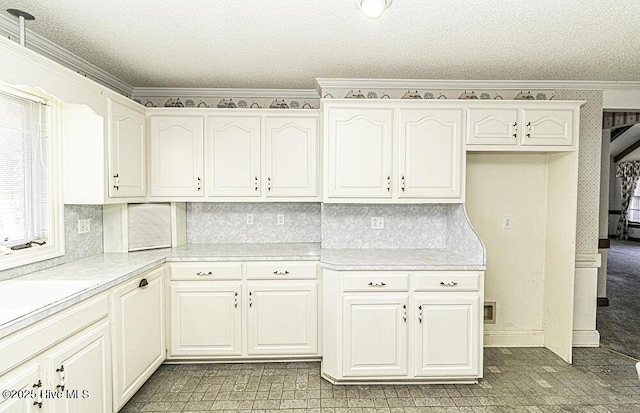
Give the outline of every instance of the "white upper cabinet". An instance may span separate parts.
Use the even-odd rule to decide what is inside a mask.
[[[110,179],[109,196],[114,198],[129,197],[146,197],[145,131],[145,114],[110,99],[109,136],[109,173]]]
[[[475,108],[468,109],[467,126],[467,144],[492,145],[501,145],[510,146],[517,145],[518,141],[517,131],[518,129],[518,117],[519,113],[517,108],[497,108],[493,109]]]
[[[578,101],[475,101],[467,103],[467,116],[466,149],[470,151],[570,151],[575,150],[579,134],[579,121],[580,107],[584,102]]]
[[[570,146],[573,142],[573,127],[574,111],[570,109],[525,109],[522,113],[522,123],[524,127],[522,135],[522,145],[540,146],[541,145],[563,145]]]
[[[461,109],[399,109],[399,189],[397,193],[399,198],[461,198],[463,193],[462,186],[462,173],[464,169],[464,161],[462,147],[462,119],[463,113]]]
[[[327,191],[327,198],[391,198],[392,139],[393,127],[393,109],[387,108],[366,108],[363,104],[361,108],[328,107],[325,112],[325,118]]]
[[[85,105],[69,104],[61,104],[61,127],[62,131],[64,188],[64,202],[68,204],[103,204],[117,202],[140,202],[146,198],[145,123],[144,108],[136,103],[120,97],[104,99],[104,113],[97,112]]]
[[[464,182],[463,122],[464,109],[449,102],[394,100],[373,100],[367,101],[353,99],[323,101],[325,121],[325,202],[413,203],[462,202]]]
[[[151,178],[151,196],[202,197],[204,192],[203,141],[203,116],[164,116],[150,115]]]
[[[265,138],[266,172],[266,197],[318,197],[318,116],[302,116],[293,118],[289,116],[274,116],[265,117],[264,134]]]
[[[239,116],[210,116],[207,120],[206,156],[207,180],[207,196],[232,196],[257,197],[261,196],[260,167],[260,135],[261,121],[259,116]]]

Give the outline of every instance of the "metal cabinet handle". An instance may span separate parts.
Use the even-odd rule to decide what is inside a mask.
[[[368,284],[369,286],[380,287],[386,286],[386,283],[382,282],[369,282]]]
[[[119,182],[119,174],[117,173],[113,176],[114,180],[114,185],[113,187],[117,190],[119,190],[120,183]]]
[[[139,283],[138,288],[143,288],[149,285],[147,278],[142,278]]]
[[[64,365],[61,365],[60,368],[56,369],[56,372],[60,373],[59,374],[59,384],[55,387],[58,389],[63,392],[66,384],[66,373],[64,367]]]
[[[458,283],[454,281],[448,282],[446,283],[443,281],[439,283],[441,284],[439,285],[444,286],[450,286],[452,287],[458,285]]]
[[[390,192],[391,188],[391,177],[389,176],[387,176],[387,191]]]
[[[279,275],[285,275],[289,274],[289,271],[287,270],[284,271],[276,270],[272,272],[274,273],[272,274]]]
[[[407,318],[407,314],[406,305],[403,305],[403,320],[406,324]]]
[[[196,275],[201,276],[211,276],[214,274],[211,271],[207,272],[200,271],[196,273]]]
[[[36,395],[36,399],[33,403],[34,406],[36,406],[41,409],[42,408],[43,400],[42,391],[40,390],[41,391],[36,391],[37,397]],[[42,383],[41,380],[37,380],[39,381],[31,386],[35,389],[38,389],[42,387]]]
[[[418,308],[419,311],[418,316],[419,323],[422,323],[422,306],[421,304]]]
[[[513,125],[514,131],[512,135],[514,139],[515,138],[517,137],[517,122],[514,122]]]
[[[258,191],[259,183],[258,177],[256,175],[254,178],[254,190],[257,191]]]
[[[234,294],[234,308],[237,308],[238,306],[238,294],[236,291]]]
[[[202,181],[200,177],[197,177],[197,190],[200,191],[202,187]]]
[[[401,178],[401,188],[402,192],[404,192],[406,188],[406,182],[404,174]]]
[[[531,122],[528,122],[526,126],[527,128],[527,133],[526,135],[529,139],[531,136]]]
[[[252,307],[252,292],[249,292],[249,307]]]

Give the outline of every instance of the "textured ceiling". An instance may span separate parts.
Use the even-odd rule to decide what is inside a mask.
[[[367,20],[356,8],[353,0],[123,0],[0,0],[0,12],[7,17],[6,8],[18,8],[34,14],[37,20],[28,23],[28,28],[135,87],[180,87],[315,88],[314,78],[350,77],[371,78],[547,80],[571,80],[640,81],[640,3],[636,0],[548,0],[526,1],[490,0],[395,0],[381,20]]]

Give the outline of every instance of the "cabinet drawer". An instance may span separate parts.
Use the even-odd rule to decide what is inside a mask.
[[[398,272],[380,272],[376,271],[359,274],[348,274],[344,275],[343,286],[344,291],[379,291],[383,292],[390,291],[408,291],[409,287],[409,280],[408,273]]]
[[[195,262],[193,263],[173,263],[169,265],[170,279],[173,280],[239,280],[242,278],[241,263],[226,263],[204,262]]]
[[[317,278],[317,261],[311,261],[306,262],[302,261],[274,261],[272,262],[255,262],[246,264],[246,271],[247,279],[313,279]]]
[[[438,271],[440,272],[416,273],[416,278],[415,291],[479,291],[480,287],[480,274],[476,272],[454,272]]]

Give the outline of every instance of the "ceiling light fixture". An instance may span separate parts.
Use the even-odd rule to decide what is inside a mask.
[[[386,9],[390,7],[392,0],[355,0],[356,7],[362,11],[364,15],[370,19],[376,19],[380,18]]]

